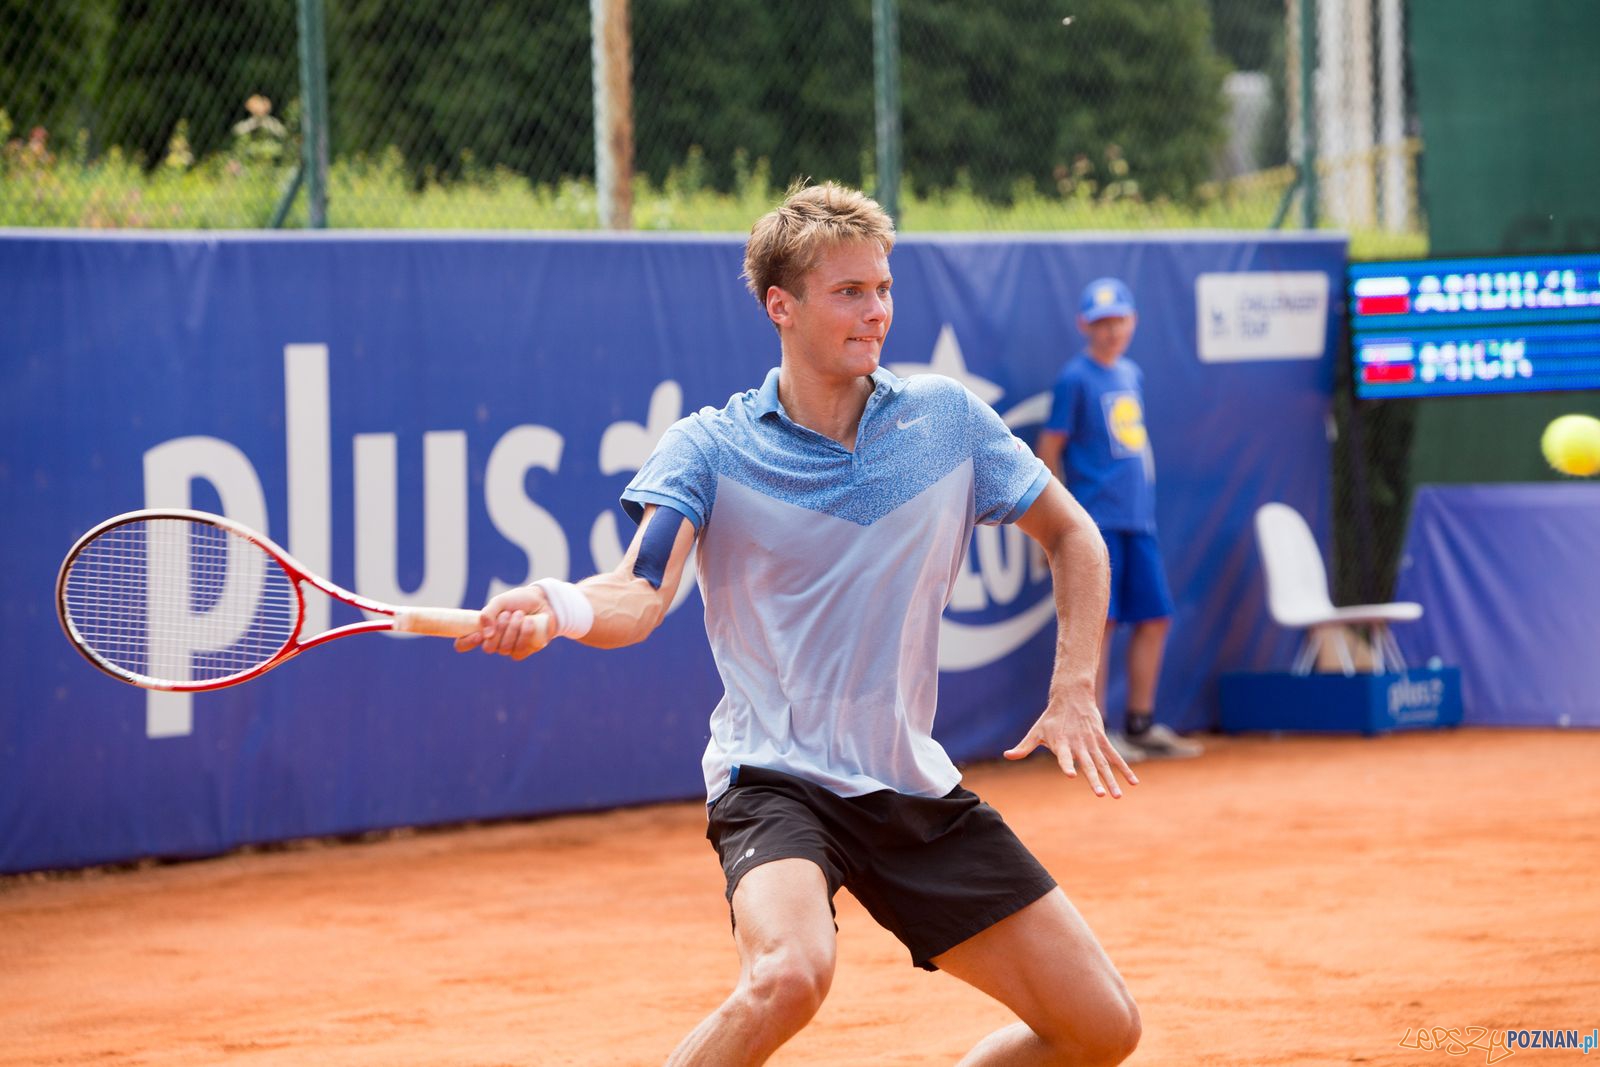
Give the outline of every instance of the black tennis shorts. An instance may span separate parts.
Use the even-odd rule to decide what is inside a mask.
[[[841,885],[848,888],[874,918],[907,946],[914,964],[933,971],[935,957],[1044,896],[1057,884],[992,808],[962,786],[939,798],[924,798],[884,790],[848,798],[786,773],[748,766],[735,768],[734,783],[710,808],[707,836],[721,858],[730,905],[741,876],[763,863],[795,857],[813,860],[826,875],[830,902]]]

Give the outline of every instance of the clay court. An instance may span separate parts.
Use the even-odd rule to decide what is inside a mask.
[[[1600,784],[1600,733],[1477,730],[1376,738],[1216,739],[1202,760],[1144,766],[1144,784],[1120,802],[1097,801],[1043,759],[970,767],[967,783],[995,803],[1052,869],[1097,931],[1141,1002],[1146,1037],[1131,1063],[1155,1065],[1578,1063],[1580,1052],[1404,1049],[1419,1028],[1590,1029],[1600,1024]],[[394,835],[368,842],[308,843],[196,862],[0,881],[0,1064],[474,1065],[655,1064],[727,992],[736,964],[700,804],[685,803],[602,814]],[[913,970],[899,946],[841,893],[839,971],[819,1018],[771,1062],[785,1064],[951,1064],[1007,1014],[956,980]]]

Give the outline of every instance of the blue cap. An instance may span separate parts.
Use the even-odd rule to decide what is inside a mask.
[[[1107,277],[1090,282],[1083,291],[1080,304],[1080,314],[1087,323],[1114,316],[1129,316],[1135,313],[1133,296],[1127,286],[1119,279]]]

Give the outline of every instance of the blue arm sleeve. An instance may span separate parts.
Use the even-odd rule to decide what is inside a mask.
[[[693,520],[671,505],[658,504],[643,532],[638,553],[633,568],[633,575],[646,579],[656,590],[661,587],[678,533],[684,522]]]

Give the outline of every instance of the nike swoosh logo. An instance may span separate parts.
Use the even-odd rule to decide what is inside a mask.
[[[929,415],[925,414],[909,420],[901,419],[897,421],[896,425],[898,430],[904,430],[924,420]]]

